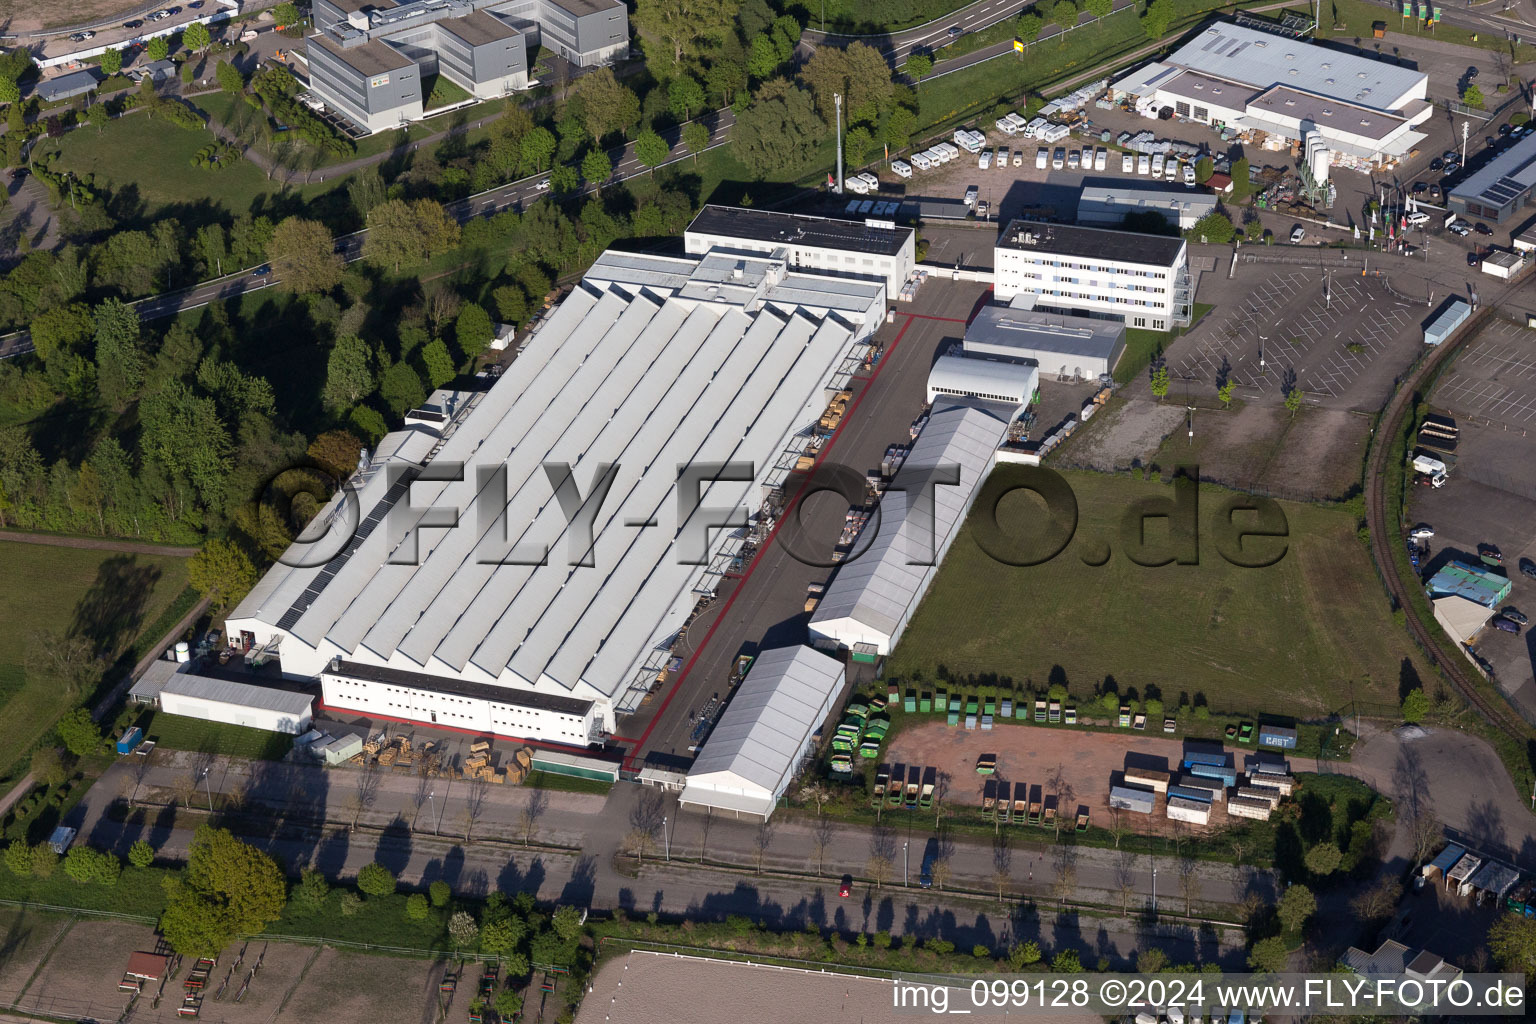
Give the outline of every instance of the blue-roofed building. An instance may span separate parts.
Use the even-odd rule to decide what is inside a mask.
[[[1421,867],[1421,875],[1425,878],[1431,878],[1437,873],[1443,877],[1451,871],[1466,852],[1463,847],[1454,843],[1450,843],[1438,855]]]
[[[1494,609],[1508,597],[1512,589],[1511,581],[1507,578],[1459,561],[1451,561],[1433,575],[1426,585],[1426,593],[1431,600],[1449,596],[1459,596]]]
[[[34,90],[41,101],[49,103],[65,100],[94,91],[100,85],[96,76],[91,70],[82,70],[41,81]]]

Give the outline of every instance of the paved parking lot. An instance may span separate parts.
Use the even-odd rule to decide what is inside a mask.
[[[1501,422],[1516,427],[1536,427],[1536,332],[1509,321],[1499,321],[1482,333],[1456,361],[1452,369],[1442,380],[1435,394],[1436,402],[1461,413]]]
[[[1202,276],[1197,299],[1217,306],[1189,335],[1170,346],[1169,360],[1177,375],[1213,383],[1224,376],[1238,383],[1242,398],[1280,400],[1293,383],[1311,399],[1338,408],[1378,409],[1393,380],[1418,352],[1421,311],[1391,294],[1378,279],[1296,263],[1239,263],[1231,280],[1222,268]]]

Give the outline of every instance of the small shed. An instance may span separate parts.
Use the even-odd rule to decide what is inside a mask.
[[[1458,844],[1450,843],[1432,859],[1421,867],[1421,876],[1425,878],[1431,878],[1437,873],[1443,876],[1447,875],[1465,854],[1465,849]]]
[[[116,742],[116,752],[121,755],[125,755],[131,753],[143,738],[142,729],[138,726],[133,726],[128,728]]]
[[[138,78],[148,77],[155,82],[171,79],[177,74],[177,67],[176,63],[168,59],[151,62],[135,70]]]
[[[1469,891],[1468,880],[1482,866],[1483,860],[1479,857],[1468,853],[1458,860],[1455,866],[1446,873],[1446,887],[1448,891],[1454,886],[1459,895],[1464,895]]]
[[[1125,786],[1111,786],[1109,801],[1111,807],[1150,815],[1155,807],[1156,794],[1148,790]]]
[[[158,981],[167,974],[169,960],[167,956],[148,952],[136,951],[130,955],[125,972],[128,977],[148,981]]]
[[[361,753],[363,749],[363,741],[357,734],[348,734],[333,739],[321,748],[326,764],[333,766],[338,765]]]
[[[1227,174],[1218,172],[1212,174],[1205,184],[1209,188],[1218,195],[1228,195],[1232,192],[1233,184],[1231,177]]]
[[[1258,736],[1260,745],[1283,749],[1294,749],[1297,745],[1297,730],[1293,727],[1274,725],[1261,725]]]
[[[1515,250],[1523,252],[1531,252],[1536,251],[1536,225],[1532,225],[1513,235],[1511,241],[1512,246]]]
[[[36,86],[35,93],[43,103],[51,103],[65,100],[92,92],[98,87],[99,82],[94,72],[87,69],[43,80]]]
[[[1514,276],[1520,269],[1523,264],[1523,258],[1520,253],[1497,249],[1489,252],[1483,259],[1481,265],[1481,272],[1500,279],[1506,280]]]
[[[1517,869],[1509,865],[1493,860],[1486,861],[1482,868],[1468,878],[1467,883],[1471,890],[1477,892],[1477,901],[1480,905],[1486,899],[1501,900],[1504,896],[1519,880],[1519,873]]]
[[[1452,299],[1424,328],[1424,343],[1428,345],[1440,345],[1471,315],[1471,306],[1461,299]]]

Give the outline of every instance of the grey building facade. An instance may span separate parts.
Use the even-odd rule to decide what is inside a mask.
[[[312,92],[331,109],[373,133],[424,116],[422,78],[440,74],[478,98],[490,99],[528,88],[528,48],[542,45],[580,67],[599,65],[628,54],[627,10],[621,0],[418,0],[400,5],[390,0],[313,0],[314,29],[307,46]]]

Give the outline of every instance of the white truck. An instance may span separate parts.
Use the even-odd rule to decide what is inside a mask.
[[[1415,471],[1428,477],[1433,487],[1438,488],[1445,484],[1447,477],[1447,467],[1444,462],[1426,455],[1419,454],[1413,457],[1412,466]]]

